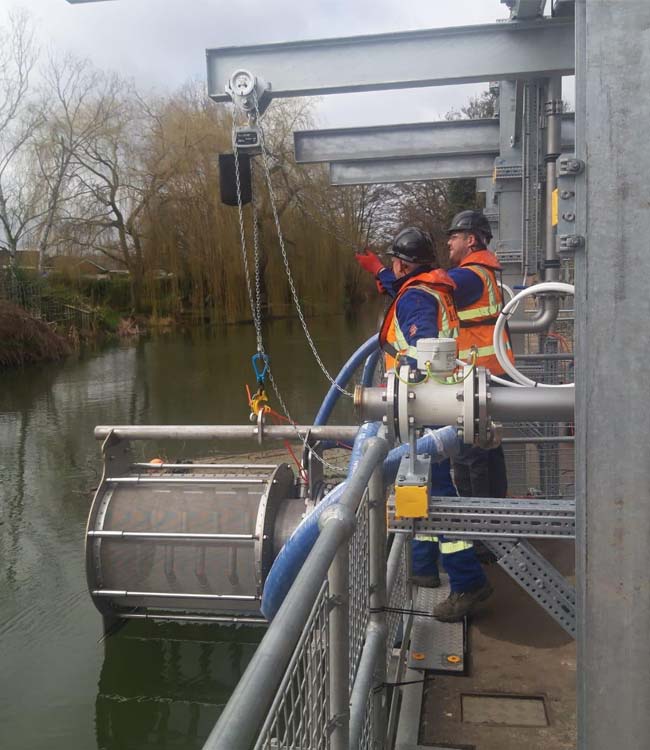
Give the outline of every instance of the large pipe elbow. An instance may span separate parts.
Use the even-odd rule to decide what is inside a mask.
[[[542,307],[535,317],[523,320],[508,320],[508,327],[511,334],[540,333],[548,330],[552,324],[556,321],[559,311],[559,299],[554,296],[544,296],[541,300]]]

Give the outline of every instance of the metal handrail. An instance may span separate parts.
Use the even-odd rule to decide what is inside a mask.
[[[252,746],[267,715],[330,568],[342,546],[346,546],[355,529],[355,514],[373,473],[382,471],[380,466],[388,451],[387,442],[379,437],[367,440],[364,453],[357,468],[348,481],[339,503],[325,511],[320,520],[320,534],[279,610],[206,742],[202,750],[244,750]],[[348,748],[348,738],[338,731],[330,737],[332,747]],[[339,681],[345,677],[345,695],[347,700],[347,669],[339,666],[337,670]]]

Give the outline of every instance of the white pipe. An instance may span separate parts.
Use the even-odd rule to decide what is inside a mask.
[[[573,285],[555,281],[536,284],[521,291],[510,300],[503,308],[495,326],[493,340],[496,355],[499,362],[505,371],[519,385],[549,388],[574,388],[574,383],[558,384],[547,384],[539,383],[525,376],[511,363],[506,354],[505,345],[502,334],[507,320],[521,300],[529,296],[535,295],[541,292],[554,292],[560,294],[575,294],[575,289]]]

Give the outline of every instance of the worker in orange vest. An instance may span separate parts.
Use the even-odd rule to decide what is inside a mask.
[[[428,234],[414,227],[407,227],[398,234],[387,252],[391,257],[392,270],[384,267],[380,259],[368,249],[357,255],[357,261],[363,269],[373,274],[393,299],[380,330],[380,344],[386,355],[386,366],[389,370],[399,364],[398,358],[412,366],[416,365],[416,343],[421,338],[456,338],[459,331],[459,322],[452,295],[455,285],[446,272],[438,267],[432,240]],[[412,545],[413,579],[416,585],[434,587],[439,586],[437,562],[438,548],[442,554],[443,565],[449,576],[451,593],[448,598],[435,608],[433,614],[437,619],[450,622],[460,620],[491,594],[492,589],[486,578],[470,541],[439,539],[439,546],[434,536],[414,540]],[[449,460],[432,464],[432,493],[439,496],[456,496],[456,490],[451,480]]]
[[[501,273],[501,266],[496,256],[487,247],[492,237],[490,224],[481,211],[465,210],[455,215],[447,231],[450,263],[449,275],[455,282],[454,298],[460,321],[460,329],[458,341],[459,357],[469,361],[472,355],[477,366],[488,368],[493,375],[504,376],[504,371],[495,354],[493,343],[494,328],[503,305],[502,291],[496,275]],[[475,497],[505,497],[507,493],[507,480],[505,459],[502,447],[486,450],[473,446],[465,449],[453,462],[454,480],[460,496]],[[510,360],[514,361],[509,336],[504,330],[504,347]]]

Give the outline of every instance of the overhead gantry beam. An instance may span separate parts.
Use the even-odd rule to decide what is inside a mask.
[[[291,97],[479,82],[484,81],[570,75],[574,72],[574,27],[572,19],[539,19],[532,20],[364,36],[213,49],[207,50],[208,89],[210,97],[216,101],[230,101],[224,89],[235,70],[245,69],[269,82],[273,97]]]
[[[490,154],[454,154],[448,155],[409,158],[335,162],[330,164],[330,185],[341,186],[405,182],[465,178],[475,178],[492,175],[494,168],[494,156]]]
[[[294,143],[296,162],[302,163],[374,160],[420,157],[428,157],[489,155],[493,158],[500,154],[500,125],[498,119],[480,119],[365,127],[298,131],[294,132]],[[569,151],[573,150],[575,130],[573,113],[562,116],[562,148]]]

